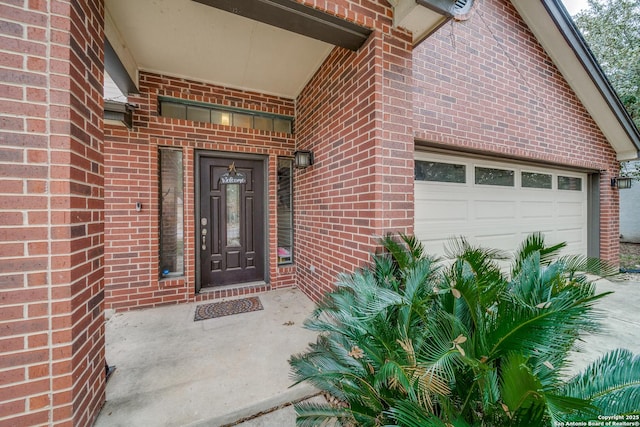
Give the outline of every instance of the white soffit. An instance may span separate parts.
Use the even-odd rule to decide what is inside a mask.
[[[295,98],[332,50],[333,45],[236,15],[189,0],[106,0],[106,9],[139,69],[204,82],[291,98]]]
[[[105,70],[104,79],[103,96],[106,101],[122,102],[127,103],[127,96],[121,92],[109,74]]]
[[[511,1],[570,86],[588,111],[616,152],[619,161],[634,159],[638,158],[638,149],[628,135],[580,60],[561,32],[540,0],[511,0]]]
[[[416,46],[430,34],[437,29],[449,19],[449,17],[425,7],[417,4],[414,0],[394,0],[389,2],[394,6],[394,26],[404,28],[412,32],[413,38],[413,45]]]

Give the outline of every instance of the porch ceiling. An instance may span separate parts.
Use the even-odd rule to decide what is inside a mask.
[[[107,71],[122,92],[136,92],[138,70],[148,71],[291,98],[295,98],[322,63],[335,45],[356,51],[367,39],[372,30],[304,5],[296,0],[168,0],[106,0],[105,33],[105,54]],[[394,9],[394,25],[408,29],[413,33],[414,44],[418,43],[454,15],[465,12],[470,6],[473,0],[388,0]]]
[[[118,55],[131,74],[141,70],[159,73],[237,88],[261,92],[291,98],[295,98],[332,49],[334,45],[253,20],[190,0],[106,0],[107,25],[106,34]]]

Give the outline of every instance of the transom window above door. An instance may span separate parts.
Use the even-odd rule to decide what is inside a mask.
[[[163,117],[175,118],[215,124],[219,125],[230,126],[267,131],[286,133],[291,134],[293,127],[293,118],[288,116],[275,115],[252,110],[238,109],[213,104],[201,103],[172,98],[159,97],[159,114]]]

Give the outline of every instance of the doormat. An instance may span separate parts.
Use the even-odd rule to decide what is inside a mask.
[[[197,321],[236,314],[262,310],[264,309],[259,298],[257,297],[249,297],[240,299],[214,303],[199,305],[196,307],[194,321]]]

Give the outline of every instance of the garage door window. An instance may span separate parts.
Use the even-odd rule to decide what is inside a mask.
[[[582,191],[582,178],[576,177],[558,176],[558,189],[563,190]]]
[[[552,175],[548,174],[529,172],[522,172],[521,177],[522,187],[531,188],[552,189]]]
[[[475,183],[482,185],[508,186],[513,187],[514,185],[514,171],[501,169],[480,167],[475,167]]]
[[[436,162],[423,161],[417,160],[415,163],[415,180],[423,181],[447,182],[452,183],[466,183],[466,169],[465,165]]]

